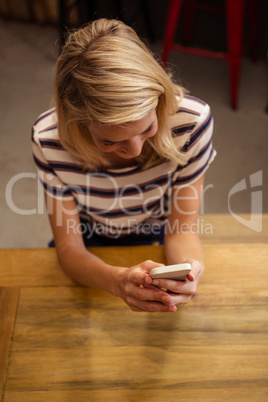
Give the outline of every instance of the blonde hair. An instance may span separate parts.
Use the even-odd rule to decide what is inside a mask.
[[[92,139],[88,127],[90,121],[97,121],[103,124],[119,125],[140,120],[155,108],[158,119],[158,130],[156,135],[146,140],[140,156],[136,159],[145,168],[149,167],[164,160],[175,160],[179,163],[184,162],[184,156],[176,147],[172,139],[172,134],[168,124],[169,115],[174,115],[178,109],[178,101],[175,94],[183,95],[183,89],[174,84],[170,78],[132,28],[117,20],[99,19],[72,33],[69,37],[57,61],[54,88],[60,143],[73,155],[80,160],[84,167],[97,169],[110,166],[106,155],[97,148]]]

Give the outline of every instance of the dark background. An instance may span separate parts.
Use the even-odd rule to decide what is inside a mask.
[[[134,27],[138,34],[150,43],[163,40],[167,12],[169,0],[72,0],[0,0],[0,15],[6,19],[30,22],[37,22],[44,25],[50,24],[57,25],[59,30],[59,36],[66,32],[65,26],[68,28],[80,26],[90,20],[103,17],[108,18],[117,18]],[[190,45],[211,50],[222,51],[226,51],[226,24],[225,15],[223,14],[199,10],[196,15],[191,41]],[[255,0],[258,8],[258,56],[266,59],[268,44],[268,0]],[[225,4],[225,0],[199,0],[199,4],[215,7],[224,8]],[[248,21],[245,16],[244,37],[244,54],[248,53],[247,39],[248,35]],[[179,44],[181,40],[181,32],[183,24],[183,8],[182,11],[182,16],[177,30],[176,39]],[[145,5],[148,11],[149,16],[146,20],[146,15],[144,11]],[[248,10],[248,0],[245,0],[246,6]],[[188,0],[184,0],[184,4]]]

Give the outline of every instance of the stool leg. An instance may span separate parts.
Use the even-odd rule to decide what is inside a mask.
[[[231,105],[233,109],[237,109],[238,99],[238,88],[239,82],[241,61],[242,49],[243,20],[244,12],[244,0],[226,0],[227,12],[227,30],[228,52],[228,56],[230,76]]]
[[[169,56],[172,46],[175,33],[179,17],[180,10],[182,2],[182,0],[170,0],[169,5],[167,18],[166,23],[164,42],[162,58],[162,62],[164,66],[165,66],[168,60]]]
[[[187,46],[189,45],[192,32],[193,24],[196,12],[196,11],[198,0],[189,0],[185,2],[185,9],[183,21],[183,30],[182,39],[183,45]]]

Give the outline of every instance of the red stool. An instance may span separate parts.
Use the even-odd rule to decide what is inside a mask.
[[[230,80],[231,105],[233,109],[237,109],[238,87],[240,75],[240,70],[242,50],[242,42],[245,11],[245,0],[226,0],[227,41],[228,49],[228,53],[222,53],[183,46],[173,43],[176,30],[180,15],[181,7],[183,0],[170,0],[166,26],[162,59],[164,67],[168,60],[171,50],[177,50],[200,55],[223,59],[227,60],[229,64]],[[186,0],[185,29],[183,33],[183,41],[188,44],[195,11],[198,7],[210,11],[222,12],[223,11],[215,8],[203,6],[198,4],[198,0]],[[256,61],[257,55],[256,45],[257,41],[257,0],[249,0],[249,12],[248,12],[251,36],[250,39],[251,50],[253,54],[253,57]]]

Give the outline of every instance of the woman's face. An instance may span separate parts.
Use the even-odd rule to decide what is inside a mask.
[[[158,124],[156,111],[154,110],[143,118],[137,121],[121,125],[114,125],[102,124],[95,122],[90,123],[89,128],[92,138],[97,148],[103,152],[118,156],[124,159],[129,159],[137,157],[141,154],[145,140],[155,135],[158,129]]]

